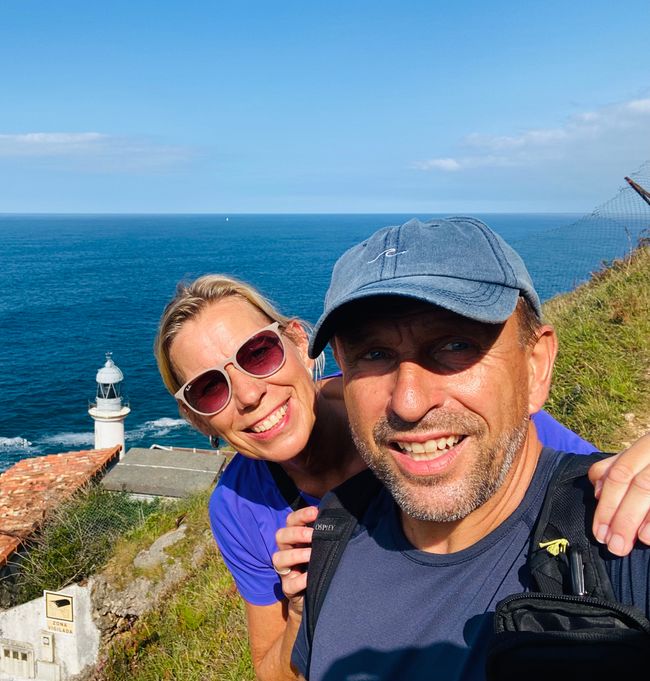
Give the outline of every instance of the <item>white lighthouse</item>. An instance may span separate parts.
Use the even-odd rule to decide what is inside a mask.
[[[96,376],[97,387],[95,403],[89,409],[89,413],[95,422],[95,438],[94,445],[95,449],[102,449],[121,445],[120,460],[123,456],[125,446],[124,425],[124,419],[130,412],[130,408],[124,405],[121,394],[121,383],[124,377],[122,371],[116,366],[111,357],[112,353],[107,352],[105,365],[99,369]]]

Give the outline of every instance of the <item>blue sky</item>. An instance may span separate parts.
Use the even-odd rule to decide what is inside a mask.
[[[648,67],[650,12],[649,0],[528,2],[332,0],[138,1],[1,0],[0,15],[0,212],[453,212],[588,211],[614,194],[628,175],[650,158],[650,71]]]

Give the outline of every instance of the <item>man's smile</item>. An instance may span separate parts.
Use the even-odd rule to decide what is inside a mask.
[[[457,434],[441,437],[416,442],[395,440],[393,444],[400,450],[409,454],[414,460],[419,461],[431,460],[437,458],[460,442],[466,436]]]

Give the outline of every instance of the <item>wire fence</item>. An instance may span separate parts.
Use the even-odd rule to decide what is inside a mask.
[[[58,590],[69,584],[86,578],[98,571],[111,555],[118,540],[142,525],[148,517],[159,511],[165,502],[159,498],[150,501],[134,497],[122,492],[110,492],[96,483],[90,483],[50,511],[39,531],[32,537],[22,550],[11,557],[0,579],[0,607],[11,607],[42,595],[43,590]]]
[[[589,278],[590,274],[600,269],[614,259],[623,257],[636,247],[640,238],[647,237],[650,229],[650,193],[644,197],[622,177],[622,185],[614,196],[597,207],[590,213],[573,222],[511,242],[512,246],[521,254],[527,264],[539,294],[543,301],[559,293],[571,290]],[[650,192],[650,160],[629,176],[637,186]]]

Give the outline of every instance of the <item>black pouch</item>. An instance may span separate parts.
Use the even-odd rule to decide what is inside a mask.
[[[495,616],[495,634],[490,644],[486,666],[486,681],[544,681],[568,674],[577,679],[617,681],[617,676],[625,676],[634,668],[647,676],[650,670],[650,623],[640,611],[633,607],[588,597],[539,593],[523,593],[508,597],[497,604]]]

